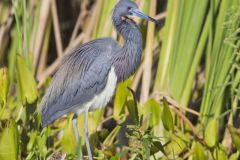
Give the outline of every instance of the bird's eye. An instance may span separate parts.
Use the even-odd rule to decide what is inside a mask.
[[[131,10],[132,8],[133,7],[128,7],[128,10]]]

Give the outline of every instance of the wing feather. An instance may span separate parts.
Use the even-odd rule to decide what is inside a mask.
[[[54,76],[50,85],[41,103],[42,109],[42,125],[43,127],[51,123],[58,118],[67,113],[72,111],[83,104],[89,101],[96,95],[100,93],[104,88],[106,86],[108,74],[111,67],[111,63],[110,58],[115,49],[119,49],[119,47],[115,41],[111,39],[107,38],[108,39],[101,39],[89,42],[83,45],[64,58],[58,70]]]

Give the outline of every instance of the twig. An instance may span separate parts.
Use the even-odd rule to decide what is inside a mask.
[[[161,20],[165,18],[166,18],[167,14],[167,12],[162,12],[164,13],[161,13],[155,16],[156,21],[157,20]]]
[[[199,113],[190,109],[180,107],[179,105],[173,105],[177,103],[173,100],[168,97],[170,96],[164,96],[170,105],[169,106],[173,112],[175,112],[177,116],[191,128],[193,134],[199,141],[201,143],[204,145],[205,145],[205,143],[202,136],[199,136],[199,135],[195,127],[183,113],[181,110],[184,110],[189,112],[195,115],[200,115]],[[163,99],[164,98],[160,98],[156,99],[157,101],[161,102]]]
[[[51,29],[51,20],[49,20],[47,25],[46,30],[45,36],[43,42],[42,50],[41,52],[40,59],[37,71],[37,75],[41,74],[44,69],[45,69],[47,65],[48,49],[49,45],[49,41]]]
[[[155,93],[153,94],[153,98],[157,100],[157,101],[161,100],[163,96],[164,96],[171,105],[185,112],[188,112],[199,117],[200,116],[200,112],[199,114],[198,112],[187,107],[182,107],[174,100],[168,95],[160,92]]]
[[[7,47],[10,37],[10,36],[7,35],[9,34],[11,29],[12,29],[14,18],[14,11],[12,7],[11,10],[9,12],[8,17],[7,17],[5,22],[1,25],[3,26],[0,26],[0,46],[1,44],[0,51],[0,60],[1,62],[3,55],[4,57],[6,47]]]
[[[136,91],[141,79],[143,71],[143,63],[141,63],[140,67],[138,69],[137,73],[136,73],[133,81],[131,87],[134,91]]]
[[[68,52],[73,48],[77,47],[80,43],[82,43],[86,36],[87,35],[83,32],[77,36],[68,46],[68,47],[65,49],[64,54],[70,53]]]
[[[43,2],[42,0],[41,8],[40,12],[39,21],[40,22],[38,28],[36,32],[37,33],[36,38],[32,41],[34,45],[35,42],[35,46],[33,50],[34,56],[34,65],[35,67],[33,68],[37,69],[37,65],[39,60],[42,43],[44,34],[44,31],[46,27],[47,23],[48,16],[49,14],[51,1],[49,0],[44,0]]]
[[[83,42],[86,42],[90,40],[91,34],[93,31],[94,27],[96,23],[96,18],[98,21],[100,14],[101,10],[101,6],[102,0],[98,0],[93,8],[93,13],[92,13],[90,21],[88,25],[88,29],[86,31],[86,35]]]
[[[152,71],[151,73],[152,66],[153,50],[154,38],[155,24],[151,22],[149,22],[148,25],[147,36],[147,40],[145,53],[144,64],[142,81],[141,96],[141,102],[139,103],[143,103],[146,102],[149,96],[151,81]],[[152,0],[150,6],[151,4],[149,15],[153,17],[156,12],[156,0]]]
[[[101,121],[101,124],[103,124],[108,121],[114,118],[113,115],[107,117]]]
[[[78,30],[79,29],[82,16],[81,17],[81,12],[80,12],[77,19],[76,23],[74,27],[74,29],[71,36],[69,44],[71,44],[74,39],[76,38]]]
[[[100,8],[96,8],[100,6],[101,5],[96,5],[101,2],[99,1],[97,1],[94,8],[93,9],[94,11],[91,17],[91,19],[88,26],[89,26],[86,32],[81,33],[73,42],[69,44],[67,48],[65,50],[63,54],[68,54],[72,48],[74,48],[82,42],[84,42],[90,39],[92,31],[93,31],[96,18],[97,15],[100,10]],[[62,57],[58,57],[44,72],[40,74],[37,78],[39,82],[38,84],[38,88],[41,88],[48,76],[52,75],[55,72],[59,65],[61,61]]]
[[[171,108],[173,112],[175,112],[177,116],[191,128],[192,133],[194,136],[195,137],[199,140],[199,142],[205,145],[205,143],[202,136],[199,136],[199,135],[195,127],[183,113],[179,110],[181,108],[178,108],[170,103],[169,107]],[[163,99],[159,100],[162,101],[162,100]]]
[[[51,8],[53,19],[54,32],[56,43],[58,57],[61,57],[63,55],[63,51],[62,40],[59,25],[60,27],[58,16],[56,5],[56,4],[55,0],[52,0],[51,3]]]
[[[88,0],[87,2],[86,0],[82,2],[81,7],[81,11],[78,16],[74,29],[71,36],[69,44],[71,44],[76,37],[79,29],[82,25],[82,19],[87,15],[87,11],[86,8]]]
[[[170,105],[170,108],[184,121],[187,125],[188,123],[188,125],[191,129],[194,135],[200,140],[204,139],[201,137],[200,138],[195,127],[183,113],[174,107],[175,106]]]

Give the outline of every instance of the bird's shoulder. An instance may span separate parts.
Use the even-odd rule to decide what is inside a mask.
[[[112,38],[108,37],[106,38],[102,38],[94,40],[93,43],[95,43],[100,49],[104,49],[104,50],[106,49],[110,51],[114,51],[119,49],[121,48],[117,42],[117,41]]]
[[[105,38],[101,38],[94,40],[88,42],[83,44],[78,47],[74,49],[73,48],[73,52],[84,52],[85,50],[92,51],[90,50],[95,51],[99,51],[94,53],[99,54],[110,54],[115,51],[120,49],[120,47],[116,40],[112,39],[114,38],[107,37]],[[88,52],[84,53],[86,54],[90,53]],[[91,54],[93,54],[92,52]]]
[[[85,66],[94,67],[94,65],[98,65],[100,64],[106,67],[106,66],[110,65],[110,60],[113,54],[119,50],[120,48],[119,44],[113,39],[111,38],[100,38],[102,39],[98,39],[87,42],[78,47],[73,49],[70,53],[64,56],[60,65],[59,70],[64,70],[67,68],[74,70],[74,69],[78,71],[78,73],[82,73],[83,72],[79,72],[80,68],[84,68],[85,70]],[[62,72],[67,73],[67,72],[62,71]]]

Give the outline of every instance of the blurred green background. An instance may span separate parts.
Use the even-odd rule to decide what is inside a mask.
[[[240,23],[240,0],[136,0],[141,10],[162,22],[162,26],[156,26],[152,23],[135,19],[140,26],[143,34],[144,44],[144,50],[141,65],[135,75],[129,78],[126,82],[119,84],[114,98],[104,110],[100,110],[89,114],[89,131],[91,144],[95,159],[125,160],[130,159],[153,159],[226,160],[239,160],[240,146]],[[31,159],[74,159],[75,155],[82,153],[86,156],[86,150],[82,139],[82,145],[77,148],[71,123],[72,114],[65,116],[44,129],[40,130],[39,104],[63,56],[82,43],[98,38],[108,36],[118,40],[122,45],[123,41],[112,27],[111,20],[111,13],[118,0],[42,0],[1,0],[0,5],[0,160]],[[83,136],[83,116],[79,116],[79,131]]]

